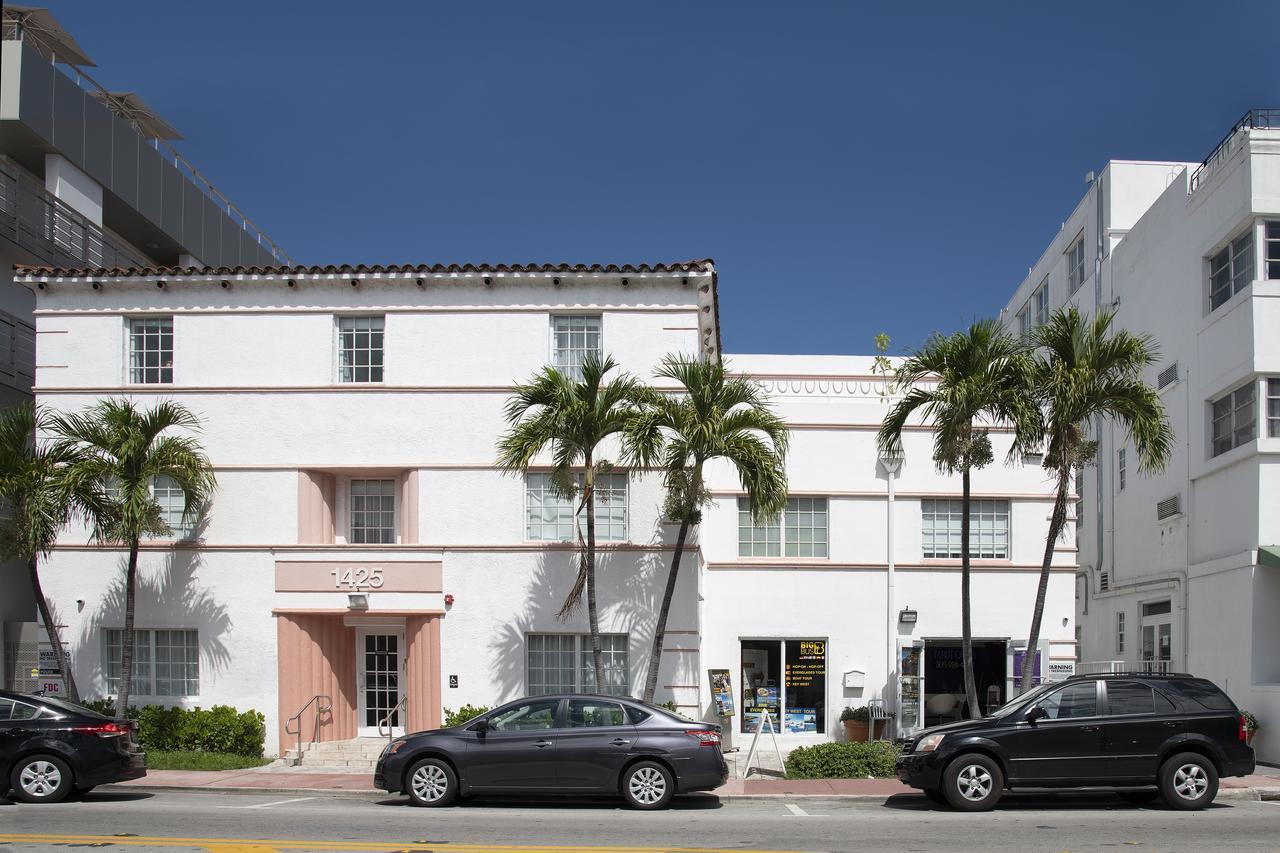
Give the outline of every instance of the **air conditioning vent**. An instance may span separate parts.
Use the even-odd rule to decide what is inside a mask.
[[[1163,520],[1181,514],[1180,494],[1165,499],[1158,502],[1156,506],[1156,512],[1157,520]]]
[[[1157,379],[1158,389],[1163,389],[1177,381],[1179,378],[1179,364],[1175,361],[1159,373]]]
[[[1100,591],[1108,591],[1110,584],[1110,572],[1105,570],[1100,573]]]

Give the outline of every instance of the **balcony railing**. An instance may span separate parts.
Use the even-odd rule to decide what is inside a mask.
[[[50,193],[32,176],[7,158],[0,157],[0,234],[55,266],[123,269],[132,267],[145,268],[154,264],[121,240],[116,238]]]
[[[1214,148],[1192,175],[1190,180],[1189,193],[1194,193],[1202,181],[1220,163],[1236,149],[1237,134],[1246,129],[1261,128],[1280,128],[1280,109],[1254,109],[1245,113]]]

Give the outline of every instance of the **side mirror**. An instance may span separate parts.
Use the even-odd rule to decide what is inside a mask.
[[[1033,726],[1040,720],[1049,717],[1048,713],[1042,706],[1035,706],[1026,713],[1024,719]]]
[[[478,735],[483,736],[490,730],[490,725],[488,719],[480,719],[471,726],[471,730],[476,732]]]

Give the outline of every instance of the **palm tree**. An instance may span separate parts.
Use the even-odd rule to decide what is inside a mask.
[[[76,480],[106,489],[110,497],[110,514],[96,520],[100,539],[125,545],[129,552],[125,584],[125,607],[122,656],[117,707],[120,716],[127,712],[133,667],[138,552],[143,535],[171,534],[152,495],[152,482],[158,477],[170,477],[184,495],[184,519],[196,516],[209,501],[216,484],[213,470],[197,438],[189,435],[165,435],[170,429],[199,430],[201,421],[183,405],[164,401],[142,411],[129,399],[100,401],[83,412],[53,416],[50,423],[64,445],[81,454],[71,471]]]
[[[563,619],[579,604],[585,587],[596,692],[605,692],[596,592],[595,551],[595,486],[598,477],[613,466],[601,453],[600,444],[611,437],[621,435],[641,404],[653,396],[645,386],[629,374],[621,373],[606,382],[607,375],[617,367],[613,359],[588,354],[581,367],[581,379],[577,381],[555,367],[547,366],[533,376],[528,383],[517,386],[504,411],[510,428],[498,442],[498,465],[508,473],[526,475],[534,459],[545,450],[551,452],[552,466],[551,481],[556,492],[566,498],[580,497],[578,514],[585,508],[586,536],[578,529],[580,551],[578,575],[558,615]]]
[[[934,432],[934,462],[940,472],[962,476],[961,565],[962,651],[965,691],[971,717],[981,715],[973,669],[970,585],[970,536],[971,470],[983,468],[994,459],[989,434],[991,427],[1013,428],[1013,441],[1006,461],[1016,459],[1028,448],[1036,446],[1041,436],[1040,416],[1029,390],[1030,359],[1023,344],[1005,331],[996,320],[984,319],[975,322],[965,331],[946,336],[934,333],[919,350],[910,353],[896,371],[895,383],[907,391],[885,417],[877,437],[878,447],[888,457],[902,456],[902,433],[912,415],[918,412]],[[917,384],[928,379],[937,380],[931,385]]]
[[[758,521],[776,517],[787,505],[787,482],[784,462],[789,436],[785,423],[772,411],[759,386],[748,377],[729,377],[722,362],[669,354],[655,373],[656,378],[676,381],[682,388],[678,395],[657,394],[628,427],[627,442],[630,456],[641,468],[661,467],[666,490],[665,517],[681,522],[658,616],[642,699],[651,703],[656,689],[666,625],[676,585],[683,550],[690,527],[700,523],[702,507],[710,501],[702,474],[706,461],[725,458],[735,469]]]
[[[8,503],[9,515],[0,528],[0,547],[6,556],[25,561],[34,598],[50,644],[56,655],[68,696],[72,702],[79,702],[79,695],[72,671],[66,665],[56,623],[43,592],[38,570],[39,559],[48,557],[62,528],[74,517],[91,522],[105,512],[105,497],[101,490],[78,482],[68,474],[81,457],[76,448],[41,440],[38,435],[47,431],[49,423],[45,413],[28,402],[0,413],[0,497]]]
[[[1046,447],[1044,467],[1056,476],[1056,496],[1045,548],[1027,647],[1022,663],[1021,682],[1024,690],[1030,688],[1054,550],[1065,522],[1068,491],[1074,474],[1095,457],[1098,442],[1087,438],[1089,420],[1109,420],[1123,427],[1138,452],[1140,472],[1160,471],[1169,460],[1174,435],[1157,392],[1141,378],[1144,370],[1158,361],[1158,345],[1152,337],[1122,330],[1111,332],[1114,312],[1104,309],[1089,320],[1074,305],[1057,310],[1046,323],[1029,332],[1028,341],[1040,350],[1032,369],[1035,394],[1044,412]]]

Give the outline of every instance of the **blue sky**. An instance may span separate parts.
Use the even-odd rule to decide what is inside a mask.
[[[1270,34],[1280,29],[1280,2],[899,3],[316,2],[48,2],[49,6],[100,67],[93,74],[111,89],[134,90],[187,136],[182,151],[299,262],[632,262],[713,257],[718,264],[725,350],[732,352],[868,353],[878,330],[891,334],[894,352],[998,310],[1085,190],[1084,174],[1111,159],[1201,159],[1245,109],[1280,105]]]

